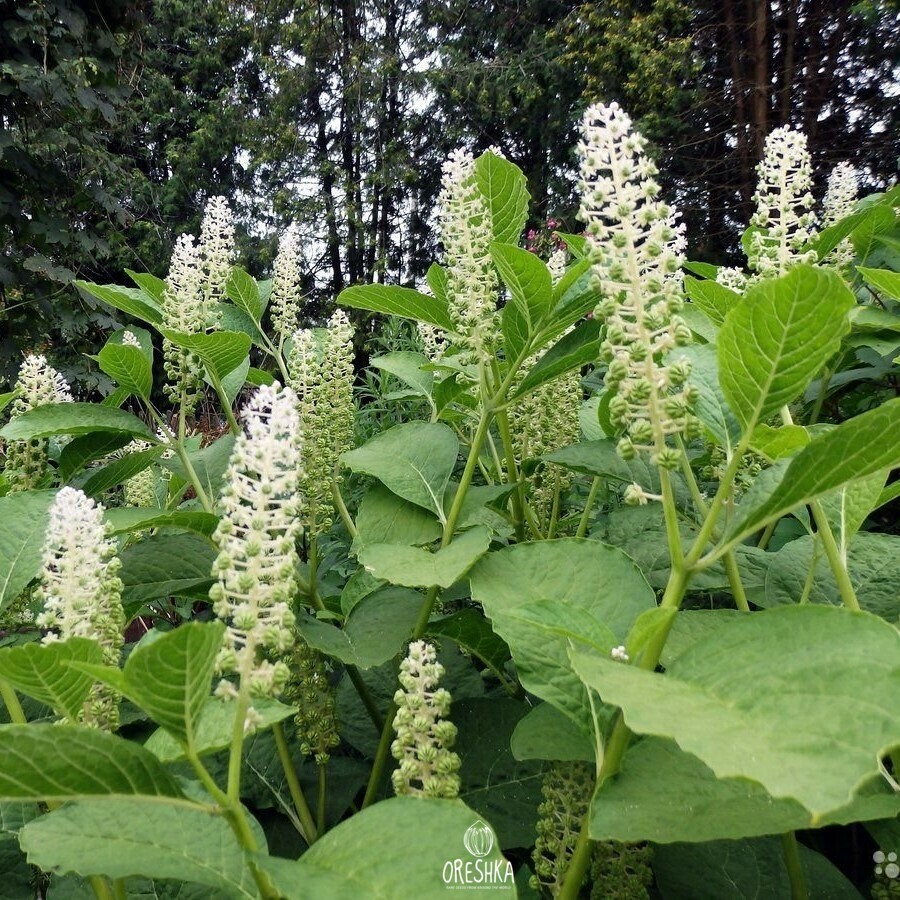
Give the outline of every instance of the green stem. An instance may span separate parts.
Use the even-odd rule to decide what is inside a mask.
[[[97,875],[89,876],[88,880],[98,900],[116,900],[108,881],[104,877]]]
[[[355,540],[358,536],[357,529],[343,499],[338,482],[334,479],[331,486],[332,497],[335,508],[339,514],[351,538]]]
[[[120,878],[115,880],[113,883],[113,889],[115,900],[127,900],[127,893],[124,879]]]
[[[359,672],[358,668],[354,665],[349,664],[345,666],[347,674],[358,693],[375,728],[380,732],[384,726],[384,720],[368,688]]]
[[[235,417],[230,403],[222,385],[218,378],[214,378],[213,383],[214,389],[219,399],[221,404],[231,431],[235,435],[241,435],[241,428]]]
[[[798,601],[801,606],[808,603],[815,577],[820,545],[817,535],[813,535],[813,551],[809,567],[801,596]]]
[[[600,476],[595,476],[592,481],[588,496],[576,532],[576,537],[583,538],[586,534],[590,519],[590,515],[602,480]]]
[[[563,882],[557,895],[557,900],[576,900],[586,876],[591,857],[592,848],[589,833],[589,815],[585,815],[572,856],[565,874]]]
[[[326,824],[326,802],[327,780],[327,766],[323,764],[318,764],[318,778],[319,786],[317,808],[317,822],[318,832],[321,834],[325,832]]]
[[[230,745],[227,781],[227,800],[230,807],[239,806],[240,794],[241,766],[245,720],[249,706],[248,672],[240,672],[240,688],[236,702],[235,717]]]
[[[502,410],[497,413],[498,427],[503,445],[508,482],[517,484],[512,496],[515,532],[518,541],[523,541],[525,537],[524,530],[525,523],[524,502],[524,486],[517,466],[507,410]]]
[[[812,425],[816,424],[822,409],[833,372],[826,367],[823,372],[820,382],[820,389],[809,418],[808,425]]]
[[[382,731],[369,780],[362,804],[361,809],[367,808],[375,799],[382,780],[393,737],[393,721],[398,708],[392,701],[388,708],[385,720],[385,725]]]
[[[758,549],[766,549],[777,526],[779,520],[776,519],[768,524],[764,530],[757,544]]]
[[[306,800],[297,776],[295,767],[292,760],[283,728],[280,722],[273,725],[273,732],[278,754],[295,808],[303,830],[303,836],[308,845],[312,845],[318,837],[319,831],[316,827],[310,808]]]
[[[749,606],[745,591],[740,576],[734,551],[729,551],[724,557],[725,567],[734,600],[738,609],[744,611],[749,612]]]
[[[554,489],[550,520],[548,526],[547,536],[548,540],[555,537],[558,524],[560,497],[560,490],[559,481],[557,477]]]
[[[7,709],[9,714],[10,720],[13,724],[23,725],[27,725],[27,720],[20,702],[13,687],[5,679],[0,679],[0,694]]]
[[[845,563],[842,558],[836,543],[829,523],[819,501],[811,501],[810,505],[817,528],[817,532],[820,538],[838,587],[843,602],[848,608],[859,611],[860,607]]]
[[[809,896],[800,859],[799,848],[795,833],[791,831],[782,835],[782,845],[785,864],[788,872],[791,894],[791,900],[808,900]]]

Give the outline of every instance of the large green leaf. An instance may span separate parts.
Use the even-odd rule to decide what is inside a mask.
[[[396,315],[432,324],[449,331],[453,328],[446,302],[435,296],[429,296],[412,289],[396,286],[376,284],[354,286],[341,291],[336,302],[340,305],[391,315]]]
[[[900,464],[900,397],[845,422],[813,440],[793,458],[776,482],[760,478],[744,496],[726,536],[730,545],[737,543],[769,522],[781,517],[796,507],[841,488],[845,484],[872,476]]]
[[[196,882],[216,890],[212,897],[258,899],[256,886],[245,862],[241,848],[224,818],[209,813],[205,808],[161,803],[150,803],[137,797],[101,801],[87,800],[72,803],[30,822],[20,833],[20,842],[31,864],[56,872],[72,872],[83,876],[104,875],[114,879],[138,876]]]
[[[300,616],[297,627],[304,639],[314,648],[347,664],[368,668],[379,665],[397,654],[408,639],[418,618],[423,601],[422,594],[406,589],[389,587],[375,592],[359,600],[352,608],[342,629],[309,616]]]
[[[430,360],[421,353],[406,351],[397,351],[373,358],[370,362],[370,366],[393,374],[411,388],[419,395],[425,397],[431,397],[434,382],[434,373],[424,368],[430,364]]]
[[[219,382],[246,360],[252,340],[247,334],[231,331],[216,331],[211,333],[185,334],[165,329],[160,329],[164,336],[173,343],[196,354],[203,362],[210,377]]]
[[[530,196],[527,189],[527,180],[519,168],[504,158],[489,151],[479,156],[475,164],[475,175],[479,190],[486,199],[491,218],[492,234],[495,241],[507,244],[517,244],[526,221]]]
[[[132,328],[130,332],[142,344],[139,348],[123,342],[125,330],[117,332],[111,336],[96,358],[102,370],[123,388],[148,402],[152,388],[152,360],[153,348],[149,333],[142,329]]]
[[[131,442],[132,438],[126,434],[110,432],[96,432],[76,437],[69,441],[62,449],[59,461],[59,478],[62,483],[69,482],[71,478],[90,462],[105,457],[126,446]]]
[[[198,716],[192,720],[191,749],[200,757],[229,747],[234,733],[234,721],[237,705],[236,701],[207,696]],[[159,728],[145,741],[144,748],[164,763],[175,762],[185,758],[185,746],[165,728]],[[260,720],[247,735],[261,731],[296,714],[297,709],[270,698],[253,698],[253,707]]]
[[[50,507],[56,494],[48,491],[14,493],[0,498],[0,613],[39,573],[41,568],[44,538]]]
[[[673,740],[645,737],[629,748],[617,777],[606,781],[597,792],[591,806],[591,836],[597,840],[672,842],[703,842],[719,838],[736,839],[815,827],[811,814],[797,801],[790,799],[774,799],[756,782],[743,778],[718,778],[700,759],[680,749]],[[821,826],[882,818],[900,813],[900,798],[880,775],[866,783],[850,803],[822,818]]]
[[[82,491],[90,497],[98,497],[111,488],[123,483],[148,468],[159,459],[164,451],[160,446],[146,450],[130,453],[99,467],[89,469],[80,477],[76,481]]]
[[[517,397],[526,395],[542,384],[576,368],[580,368],[595,361],[599,354],[599,344],[600,322],[592,319],[581,323],[575,329],[564,336],[543,355],[529,372],[513,396]]]
[[[626,724],[637,733],[673,738],[682,749],[700,758],[721,778],[746,778],[759,783],[775,798],[794,799],[810,811],[814,824],[848,804],[862,783],[878,773],[879,757],[900,744],[900,723],[892,700],[900,694],[900,632],[875,616],[839,608],[805,605],[768,610],[733,619],[708,638],[695,643],[674,660],[664,676],[577,649],[571,651],[572,664],[584,681],[606,702],[621,706]]]
[[[466,848],[465,835],[475,825],[485,835],[490,826],[461,801],[400,797],[377,803],[342,823],[322,837],[297,862],[273,857],[259,858],[257,863],[272,879],[281,896],[287,900],[309,900],[313,898],[428,898],[442,896],[448,889],[442,873],[452,872],[457,859],[464,876],[467,862],[471,880],[475,878],[476,860],[480,860],[479,868],[492,870],[492,883],[470,881],[463,889],[467,897],[480,898],[515,897],[512,867],[502,857],[496,839],[474,847],[480,852],[477,857]],[[491,848],[482,856],[480,847]]]
[[[0,431],[0,436],[8,440],[29,440],[64,434],[77,435],[95,432],[115,432],[127,434],[154,443],[158,442],[155,434],[138,418],[123,410],[90,403],[60,403],[42,405],[17,416]]]
[[[595,763],[595,752],[592,740],[550,703],[540,703],[518,722],[510,740],[510,747],[515,758],[523,760],[530,759],[538,759],[556,761],[581,761]]]
[[[262,313],[262,305],[259,288],[255,279],[239,266],[233,266],[226,285],[226,296],[239,308],[248,314],[257,324],[260,320]]]
[[[124,271],[133,282],[147,295],[152,299],[155,305],[161,308],[166,287],[166,281],[149,273],[139,273],[127,268]]]
[[[110,799],[126,796],[181,798],[181,793],[173,779],[154,756],[139,745],[98,729],[70,725],[32,724],[26,725],[0,725],[0,756],[5,761],[0,773],[0,800],[36,800],[54,802],[90,797]]]
[[[136,507],[123,507],[107,509],[103,517],[111,529],[111,534],[119,534],[134,533],[153,528],[175,528],[193,531],[208,537],[212,535],[219,521],[218,516],[195,509],[177,509],[169,511],[161,509]]]
[[[355,472],[371,475],[400,497],[435,513],[444,522],[443,496],[456,463],[459,450],[458,441],[450,426],[439,423],[411,422],[397,425],[378,435],[359,448],[345,453],[342,458],[345,465]]]
[[[585,642],[605,653],[625,639],[639,613],[656,606],[655,594],[633,562],[618,549],[590,540],[571,538],[520,544],[489,554],[480,560],[470,572],[472,598],[482,603],[496,633],[508,643],[521,681],[527,689],[556,706],[578,724],[582,724],[588,707],[587,695],[569,664],[568,647],[572,641]]]
[[[849,330],[848,313],[857,303],[841,277],[829,270],[800,265],[781,278],[764,281],[750,288],[743,301],[729,312],[720,330],[718,343],[720,380],[727,401],[743,425],[750,428],[797,398],[839,348],[841,339]]]
[[[486,617],[478,610],[468,607],[439,619],[430,621],[427,627],[427,635],[450,639],[466,651],[479,658],[494,670],[502,674],[504,664],[511,656],[506,642],[495,633]]]
[[[490,250],[492,259],[511,295],[511,302],[515,304],[523,317],[529,334],[534,334],[550,310],[553,299],[553,288],[550,274],[544,262],[535,254],[508,244],[492,243]]]
[[[424,545],[440,538],[442,529],[437,519],[420,506],[407,502],[378,483],[371,485],[360,503],[356,521],[358,535],[355,544],[359,546],[389,543],[404,545]]]
[[[93,683],[93,678],[68,665],[74,661],[97,665],[102,660],[102,651],[98,643],[87,638],[73,637],[64,642],[56,642],[46,645],[30,643],[15,647],[0,649],[0,677],[21,692],[50,707],[59,715],[76,720]]]
[[[722,325],[729,311],[740,302],[740,295],[713,280],[699,280],[687,275],[684,279],[684,286],[685,292],[695,306],[701,310],[715,325]]]
[[[191,464],[201,485],[208,495],[214,496],[218,495],[223,477],[227,469],[236,437],[229,433],[221,437],[205,448],[188,452]],[[163,466],[177,475],[185,481],[189,481],[186,470],[178,457],[162,461]]]
[[[153,325],[159,325],[163,320],[162,310],[152,296],[140,288],[133,288],[114,285],[100,285],[83,281],[75,281],[76,287],[90,295],[103,301],[117,309]]]
[[[896,300],[900,300],[900,273],[884,269],[874,269],[859,266],[857,270],[863,277],[866,282],[885,295]]]
[[[486,527],[480,526],[458,536],[450,545],[432,552],[416,547],[405,547],[392,544],[366,544],[358,554],[359,560],[369,573],[395,584],[410,587],[429,587],[435,585],[446,589],[460,579],[487,550],[490,543],[490,535]]]
[[[674,357],[687,357],[691,364],[690,383],[699,391],[694,412],[709,433],[720,446],[730,453],[736,448],[741,436],[740,424],[725,399],[720,386],[716,346],[708,344],[680,348],[673,353]]]

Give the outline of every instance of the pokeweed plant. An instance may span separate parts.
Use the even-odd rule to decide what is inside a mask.
[[[405,387],[377,404],[421,413],[369,436],[379,417],[356,410],[349,318],[339,309],[323,329],[303,321],[300,243],[292,227],[282,236],[272,282],[258,282],[233,263],[233,219],[221,198],[210,201],[199,236],[178,238],[167,279],[129,272],[134,287],[80,283],[78,287],[159,333],[131,323],[111,336],[95,360],[119,388],[101,404],[74,402],[44,359],[29,357],[8,402],[6,496],[0,497],[0,690],[9,723],[0,726],[0,847],[26,894],[84,890],[115,898],[196,886],[204,897],[442,896],[448,887],[570,898],[727,895],[733,882],[765,868],[774,895],[810,896],[847,881],[813,845],[816,828],[864,823],[883,863],[897,850],[900,648],[896,536],[863,530],[866,518],[899,494],[888,473],[900,464],[900,400],[890,398],[847,416],[848,396],[863,381],[882,386],[900,349],[897,190],[857,203],[851,170],[835,170],[818,225],[803,134],[774,131],[759,170],[758,208],[744,238],[748,272],[686,261],[679,214],[663,197],[645,142],[617,104],[588,108],[579,145],[584,235],[563,234],[548,261],[519,246],[529,202],[523,174],[496,151],[454,154],[445,167],[438,222],[444,251],[420,289],[379,284],[346,288],[339,305],[415,321],[407,342],[374,358],[372,367]],[[193,428],[211,390],[228,425],[214,441]],[[168,411],[155,406],[154,379],[164,373]]]

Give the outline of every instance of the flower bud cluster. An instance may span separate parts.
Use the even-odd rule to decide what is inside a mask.
[[[273,325],[282,338],[290,337],[297,329],[299,324],[300,309],[303,298],[301,267],[302,257],[300,231],[296,224],[291,224],[281,236],[278,250],[275,260],[270,305]]]
[[[447,347],[447,340],[445,332],[440,328],[429,323],[418,322],[417,325],[418,332],[424,353],[432,363],[436,363],[440,362]]]
[[[814,233],[815,217],[813,211],[811,161],[805,134],[787,125],[771,132],[766,139],[763,158],[757,167],[758,184],[754,199],[757,207],[750,224],[755,229],[751,234],[748,262],[750,269],[761,277],[776,277],[784,274],[791,266],[804,262],[815,262],[817,258],[815,251],[803,251]]]
[[[649,900],[654,877],[651,866],[653,850],[649,844],[630,844],[611,841],[601,841],[596,844],[591,864],[591,900],[606,900],[613,897],[619,900]]]
[[[308,526],[318,532],[326,530],[331,525],[332,504],[331,497],[332,485],[340,481],[340,455],[352,446],[355,416],[353,393],[353,330],[344,310],[338,310],[332,316],[322,337],[307,329],[296,331],[288,361],[289,383],[296,395],[302,436],[301,453],[303,460],[300,487]]]
[[[743,293],[748,284],[748,277],[740,268],[734,267],[722,267],[717,271],[716,278],[716,282],[721,285],[739,294]]]
[[[309,646],[302,636],[298,636],[295,644],[286,661],[290,670],[290,677],[285,692],[285,700],[299,709],[294,721],[297,727],[297,734],[302,754],[313,755],[318,766],[326,764],[330,757],[330,750],[339,744],[335,714],[334,690],[329,680],[325,659],[321,653]]]
[[[848,162],[839,162],[829,175],[826,193],[823,204],[823,227],[829,227],[854,212],[859,187],[857,170]],[[844,238],[824,260],[840,271],[847,271],[855,257],[855,252],[850,238]]]
[[[138,349],[142,349],[141,343],[135,335],[129,330],[125,330],[122,335],[122,346],[129,346]]]
[[[453,152],[443,167],[442,189],[439,196],[439,229],[448,272],[447,291],[450,315],[462,346],[461,363],[490,365],[499,336],[499,326],[496,308],[496,279],[489,251],[492,234],[491,212],[477,184],[474,159],[470,153],[459,150]]]
[[[552,283],[556,284],[561,280],[565,273],[567,262],[567,252],[563,247],[556,250],[551,254],[547,264],[548,269],[550,273]]]
[[[199,245],[204,281],[204,301],[207,317],[207,326],[212,327],[218,324],[218,304],[226,297],[226,288],[235,256],[235,230],[233,213],[226,198],[222,196],[213,196],[207,203],[202,221]]]
[[[133,507],[157,507],[156,484],[157,478],[155,466],[151,465],[125,481],[122,486],[125,505]],[[147,441],[135,440],[116,454],[120,458],[135,453],[144,452],[152,447]]]
[[[51,506],[45,538],[39,596],[44,609],[37,619],[37,625],[50,630],[43,643],[75,637],[91,638],[101,645],[105,665],[118,666],[123,645],[125,620],[121,600],[122,583],[117,574],[120,567],[115,545],[103,521],[104,508],[73,487],[62,487]],[[106,686],[98,684],[91,689],[81,720],[86,724],[114,731],[118,724],[118,697]]]
[[[560,762],[552,765],[545,774],[541,788],[543,800],[538,807],[537,837],[533,853],[535,875],[530,879],[534,888],[547,890],[551,896],[557,897],[574,851],[581,825],[593,792],[594,780],[593,768],[585,763],[577,762]]]
[[[42,405],[72,401],[72,396],[68,385],[63,376],[50,366],[43,355],[27,355],[21,366],[15,388],[17,396],[12,405],[10,419],[15,418],[30,410]],[[46,471],[48,444],[46,439],[37,438],[26,441],[11,441],[7,443],[4,473],[9,483],[9,492],[28,490],[36,486]]]
[[[626,433],[619,444],[619,452],[626,460],[647,451],[653,464],[669,468],[678,465],[679,451],[666,445],[666,437],[675,434],[695,435],[699,427],[691,412],[697,391],[687,383],[691,367],[686,357],[672,359],[670,351],[691,341],[691,331],[678,314],[682,308],[683,226],[677,223],[678,214],[660,200],[655,165],[645,154],[646,140],[632,129],[631,120],[617,104],[590,106],[585,114],[580,150],[582,198],[580,216],[587,225],[587,240],[595,281],[602,298],[594,313],[607,324],[600,355],[608,365],[605,383],[616,392],[610,404],[611,421]]]
[[[422,641],[410,643],[407,657],[401,662],[399,676],[401,687],[395,694],[394,701],[398,708],[394,722],[396,737],[391,746],[392,755],[400,764],[391,775],[395,794],[443,798],[453,798],[459,794],[459,756],[449,749],[455,741],[457,729],[446,717],[449,713],[451,701],[450,692],[437,686],[445,668],[437,662],[434,646]]]
[[[275,383],[259,388],[244,408],[244,433],[238,436],[229,462],[222,499],[222,517],[213,538],[220,551],[212,570],[217,582],[209,591],[215,614],[228,625],[217,664],[220,672],[238,674],[241,690],[248,690],[251,696],[271,696],[283,690],[290,672],[280,657],[293,646],[295,618],[291,608],[298,561],[296,543],[301,529],[298,517],[299,425],[294,392]],[[223,680],[216,691],[222,697],[236,696],[237,690],[231,682]],[[245,726],[250,727],[259,721],[251,709]]]

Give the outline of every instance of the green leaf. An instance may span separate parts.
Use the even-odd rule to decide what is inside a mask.
[[[397,654],[411,634],[423,602],[423,597],[420,593],[401,588],[390,587],[376,591],[358,601],[352,608],[342,629],[309,616],[300,617],[297,626],[304,639],[314,648],[347,664],[368,668],[379,665]]]
[[[490,534],[486,528],[478,527],[464,533],[447,546],[433,552],[415,547],[405,547],[393,544],[366,544],[358,554],[359,561],[370,574],[395,584],[410,587],[429,587],[435,585],[445,589],[458,581],[487,550],[490,544]]]
[[[799,506],[837,489],[850,482],[869,477],[900,464],[900,397],[847,421],[814,439],[792,459],[779,482],[775,486],[760,478],[744,496],[726,536],[729,544],[737,543],[755,531]]]
[[[98,729],[70,725],[32,724],[26,725],[0,725],[0,754],[5,761],[0,774],[0,799],[57,802],[87,797],[107,798],[138,795],[179,798],[181,793],[172,777],[165,771],[155,757],[139,745]]]
[[[143,292],[151,297],[154,303],[161,308],[166,287],[165,281],[149,273],[138,273],[126,268],[124,271],[128,276]]]
[[[862,267],[857,267],[857,270],[862,276],[867,283],[881,293],[895,300],[900,300],[900,273],[884,269],[877,269]]]
[[[718,778],[700,759],[680,749],[673,740],[644,737],[628,748],[616,778],[607,780],[597,792],[591,805],[590,834],[596,840],[675,842],[703,842],[719,838],[736,839],[815,827],[811,815],[800,803],[790,799],[774,799],[757,782],[742,778]],[[880,775],[864,785],[849,804],[823,818],[819,825],[844,824],[895,815],[900,811],[900,798]]]
[[[224,435],[205,448],[187,452],[190,462],[203,489],[211,496],[218,496],[223,478],[228,466],[235,441],[235,436],[229,433]],[[179,458],[173,457],[169,459],[164,459],[160,462],[165,468],[177,475],[186,482],[190,481],[187,472]]]
[[[516,303],[507,303],[500,312],[504,351],[507,358],[513,360],[518,359],[533,336],[530,330],[528,320]]]
[[[146,469],[159,459],[164,451],[162,447],[156,447],[147,450],[135,452],[114,460],[100,467],[86,471],[83,480],[79,478],[81,490],[89,496],[96,497],[113,487],[123,483]]]
[[[459,859],[463,867],[467,862],[474,878],[475,858],[464,845],[466,831],[478,823],[483,829],[488,827],[475,812],[460,801],[399,797],[374,804],[325,834],[297,862],[273,857],[259,857],[256,862],[272,879],[284,900],[308,900],[312,898],[414,897],[427,898],[441,896],[448,889],[442,877],[447,863]],[[463,889],[468,898],[516,897],[512,866],[502,858],[497,841],[493,839],[490,851],[480,859],[482,867],[500,870],[494,882],[481,888],[475,882]],[[410,856],[410,847],[414,845],[414,862]]]
[[[691,272],[703,279],[715,281],[720,267],[709,263],[694,261],[688,261],[683,264],[683,269],[687,272]]]
[[[829,270],[800,265],[781,278],[764,281],[750,288],[743,301],[728,313],[719,335],[719,366],[722,389],[729,404],[743,425],[751,428],[797,398],[839,348],[841,339],[849,332],[848,312],[857,302],[838,274]]]
[[[854,228],[850,236],[853,246],[861,262],[865,260],[875,247],[879,236],[890,231],[895,227],[897,219],[893,209],[886,205],[876,205],[865,211],[869,214],[864,216]]]
[[[163,322],[163,314],[160,306],[145,290],[114,285],[100,285],[83,281],[74,281],[76,287],[88,294],[95,297],[121,311],[156,326]]]
[[[74,438],[65,445],[61,451],[59,463],[59,475],[61,482],[66,483],[85,466],[93,460],[103,458],[129,444],[132,440],[130,436],[124,434],[111,432],[98,432],[84,435]]]
[[[197,510],[179,509],[169,511],[152,508],[130,507],[107,509],[103,517],[111,528],[111,534],[130,534],[153,528],[175,528],[189,530],[208,537],[212,535],[219,521],[218,516]]]
[[[96,358],[102,370],[123,388],[145,400],[149,400],[152,389],[152,344],[149,333],[141,329],[128,329],[143,345],[139,348],[122,342],[125,330],[117,332],[111,336]]]
[[[763,898],[786,898],[792,895],[790,879],[785,863],[783,845],[779,837],[762,837],[757,839],[736,841],[714,840],[704,844],[662,846],[654,850],[653,869],[661,900],[681,900],[688,897],[693,900],[752,900]],[[828,859],[800,843],[798,849],[804,882],[810,896],[820,900],[862,900],[862,896],[848,879]]]
[[[741,436],[741,427],[734,413],[725,399],[720,384],[717,352],[715,346],[707,344],[690,346],[676,350],[672,356],[679,357],[684,356],[690,360],[691,366],[690,384],[696,387],[698,395],[694,411],[697,417],[719,446],[729,452],[735,451]]]
[[[104,875],[114,879],[139,876],[195,882],[214,888],[216,897],[257,899],[258,894],[253,878],[245,864],[243,852],[226,820],[222,816],[211,815],[204,807],[147,802],[136,797],[102,801],[90,800],[69,804],[29,823],[20,833],[20,842],[31,864],[56,872],[73,872],[83,876]]]
[[[750,445],[752,449],[766,457],[770,462],[793,455],[807,445],[811,439],[809,433],[804,427],[797,425],[784,425],[780,427],[775,427],[762,423],[756,426],[751,437]]]
[[[226,296],[239,308],[248,314],[258,324],[262,315],[262,306],[259,288],[255,279],[239,266],[233,266],[226,284]]]
[[[21,593],[31,580],[39,574],[41,568],[44,538],[49,512],[55,493],[47,491],[31,491],[14,493],[0,498],[0,612]]]
[[[551,277],[546,265],[536,254],[512,245],[494,242],[490,247],[491,256],[500,275],[510,292],[511,300],[518,308],[524,319],[530,334],[534,334],[549,312],[553,303],[553,289]]]
[[[718,326],[722,325],[729,311],[738,305],[741,300],[741,296],[723,285],[719,284],[714,280],[699,280],[687,275],[684,279],[684,289],[691,302],[706,315],[708,319]]]
[[[443,523],[444,517],[442,499],[456,462],[459,450],[458,440],[450,427],[440,423],[409,422],[395,426],[378,435],[359,448],[345,453],[342,458],[344,464],[354,472],[371,475],[400,497],[435,513]]]
[[[861,480],[849,483],[833,494],[827,495],[821,500],[823,511],[831,524],[841,555],[845,559],[852,540],[863,524],[870,513],[877,507],[886,478],[887,472],[879,472],[874,475]]]
[[[721,778],[746,778],[761,784],[773,797],[794,799],[810,811],[814,824],[849,803],[862,783],[878,773],[878,758],[900,743],[900,724],[890,700],[900,694],[900,632],[872,615],[836,608],[805,605],[766,610],[734,619],[709,638],[695,643],[674,660],[664,676],[574,649],[570,652],[573,665],[586,684],[606,702],[621,706],[626,724],[633,732],[673,738],[683,750],[700,758]]]
[[[431,297],[412,289],[388,285],[373,284],[354,286],[341,291],[336,302],[340,305],[391,315],[396,315],[432,324],[452,332],[453,327],[449,314],[446,300],[441,300],[437,296]]]
[[[895,623],[900,622],[900,572],[896,563],[900,552],[900,537],[894,535],[863,532],[855,536],[849,544],[846,559],[851,582],[861,608]],[[769,565],[765,585],[765,599],[757,598],[758,605],[773,606],[797,603],[803,594],[814,553],[816,557],[816,565],[809,591],[809,601],[818,604],[842,605],[840,592],[823,550],[810,535],[788,542],[773,555]]]
[[[229,748],[234,732],[234,722],[237,706],[236,701],[207,696],[192,727],[191,747],[198,757]],[[159,728],[145,741],[144,748],[163,763],[172,763],[186,758],[184,746],[166,728]],[[253,698],[252,705],[262,721],[246,736],[263,731],[275,724],[296,714],[297,709],[270,698]]]
[[[586,642],[607,654],[616,643],[623,643],[639,613],[656,606],[655,594],[633,562],[618,549],[590,540],[571,538],[514,545],[483,557],[470,572],[472,598],[482,603],[495,631],[508,643],[520,678],[526,689],[556,706],[580,726],[589,707],[586,693],[567,661],[570,641]]]
[[[495,671],[502,674],[505,663],[510,657],[510,651],[504,640],[494,633],[489,622],[479,610],[469,607],[437,620],[430,621],[427,626],[427,634],[434,637],[451,639],[459,646],[480,659]]]
[[[0,413],[15,399],[18,394],[18,390],[14,390],[0,394]]]
[[[101,663],[102,652],[98,642],[86,638],[74,637],[62,642],[56,642],[46,645],[34,642],[0,650],[0,677],[21,692],[54,710],[58,715],[75,721],[82,710],[83,703],[93,683],[93,679],[68,665],[73,661],[94,664]]]
[[[135,612],[145,603],[189,591],[208,588],[212,581],[211,571],[217,552],[211,543],[198,535],[186,534],[157,534],[148,537],[124,550],[120,555],[122,566],[119,576],[123,582],[122,600],[127,612]]]
[[[552,346],[529,372],[512,398],[525,396],[539,386],[573,369],[580,368],[595,361],[599,354],[599,343],[600,323],[596,320],[586,320]]]
[[[430,360],[421,353],[405,351],[397,351],[371,359],[370,366],[391,373],[408,385],[419,395],[425,397],[431,397],[434,383],[434,373],[423,368],[430,365]]]
[[[518,722],[510,741],[511,750],[516,759],[538,759],[556,761],[580,761],[595,763],[595,752],[591,739],[550,703],[540,703]]]
[[[419,506],[405,501],[377,482],[371,486],[360,503],[356,521],[358,535],[354,543],[354,549],[371,544],[425,545],[441,537],[442,530],[440,524],[434,516]]]
[[[254,386],[272,385],[275,379],[272,373],[250,366],[247,371],[246,376],[246,382]]]
[[[0,436],[8,440],[29,440],[64,434],[79,435],[97,432],[114,432],[127,434],[155,444],[158,438],[142,421],[126,411],[94,404],[73,402],[42,405],[19,415],[0,430]]]
[[[490,213],[492,234],[495,241],[506,244],[517,244],[526,221],[530,196],[527,189],[527,180],[519,168],[500,156],[488,151],[479,156],[475,163],[475,176],[478,187],[485,199]]]
[[[215,331],[211,333],[185,334],[161,327],[160,332],[173,343],[196,354],[203,362],[207,372],[212,379],[220,382],[230,373],[243,363],[248,355],[252,339],[245,333],[229,331]]]
[[[461,782],[460,799],[492,823],[501,849],[529,846],[534,840],[534,813],[541,800],[542,765],[539,761],[517,759],[510,750],[510,740],[516,726],[529,709],[528,704],[505,697],[484,697],[453,702],[452,719],[459,732],[453,747],[463,761],[459,773]]]

